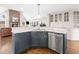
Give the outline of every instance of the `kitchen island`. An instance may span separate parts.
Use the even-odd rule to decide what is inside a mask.
[[[50,28],[28,28],[20,27],[22,28],[19,27],[17,28],[12,28],[12,33],[13,47],[13,53],[21,53],[19,52],[26,50],[24,49],[33,48],[40,48],[38,47],[45,48],[49,48],[56,51],[56,52],[61,53],[65,53],[66,46],[66,42],[67,36],[66,38],[66,33],[65,29],[58,29],[52,28],[54,29]]]

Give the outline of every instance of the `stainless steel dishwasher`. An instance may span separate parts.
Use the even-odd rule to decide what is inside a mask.
[[[48,47],[53,50],[61,54],[65,53],[66,47],[66,40],[67,42],[66,37],[67,39],[66,34],[61,33],[49,32],[48,35],[49,39],[48,37]]]
[[[65,53],[66,47],[66,34],[59,33],[55,33],[55,48],[57,52],[63,54],[61,53]]]

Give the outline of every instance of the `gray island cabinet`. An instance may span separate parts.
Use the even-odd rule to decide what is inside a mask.
[[[36,32],[31,32],[32,36],[32,47],[40,47],[38,48],[42,47],[46,47],[47,49],[48,45],[48,32],[40,31],[34,31]]]
[[[14,49],[14,53],[20,53],[22,51],[31,47],[31,32],[23,32],[25,33],[21,33],[13,34],[13,39],[14,43],[13,41],[14,46],[13,49]]]
[[[16,34],[13,33],[12,37],[13,35],[12,39],[13,37],[13,52],[15,53],[19,53],[29,48],[49,48],[56,51],[56,52],[61,53],[65,53],[66,43],[66,34],[60,33],[51,32],[45,31],[28,31],[28,32],[14,33]]]

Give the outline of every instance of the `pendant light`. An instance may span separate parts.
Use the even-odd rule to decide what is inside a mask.
[[[40,4],[37,4],[37,14],[36,18],[40,18],[41,17],[40,12]]]
[[[41,17],[40,12],[40,4],[36,4],[37,6],[37,11],[34,11],[38,13],[37,14],[33,19],[37,19]]]
[[[40,14],[40,4],[36,4],[38,5],[38,17]]]

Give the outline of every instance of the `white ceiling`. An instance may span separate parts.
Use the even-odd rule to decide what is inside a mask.
[[[35,4],[0,4],[0,12],[1,12],[7,9],[13,9],[18,10],[22,12],[24,13],[22,14],[26,15],[24,16],[28,18],[28,19],[36,16],[37,14],[38,16],[38,6]],[[77,8],[78,9],[79,8],[79,4],[41,4],[40,7],[40,15],[42,16],[46,15],[51,12],[64,11],[62,10],[68,9],[72,9]]]

